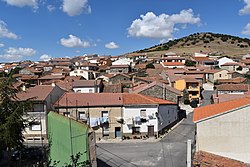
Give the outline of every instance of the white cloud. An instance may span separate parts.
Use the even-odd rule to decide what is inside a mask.
[[[88,4],[88,0],[63,0],[63,3],[62,10],[70,16],[73,16],[80,15],[82,12],[91,13],[91,8]]]
[[[134,20],[131,25],[128,29],[128,32],[129,36],[136,37],[157,38],[163,38],[167,39],[173,37],[173,33],[179,28],[175,28],[176,24],[185,24],[183,25],[192,24],[200,24],[201,20],[198,16],[194,16],[193,10],[191,9],[187,9],[189,10],[183,10],[178,14],[169,15],[165,14],[164,13],[158,16],[156,15],[152,12],[148,12],[144,15],[141,15],[139,19]]]
[[[241,33],[245,35],[250,35],[250,23],[248,23],[244,28]]]
[[[3,58],[9,60],[19,60],[23,58],[25,56],[32,56],[37,53],[36,52],[34,49],[30,48],[15,48],[11,47],[9,48],[6,50],[5,50],[4,54],[0,55],[0,58]]]
[[[239,11],[239,15],[243,15],[248,14],[250,13],[250,0],[244,0],[245,6],[241,9]]]
[[[34,9],[38,9],[38,0],[2,0],[5,2],[9,5],[19,7],[23,7],[28,6],[33,8]]]
[[[42,54],[44,55],[40,56],[40,60],[45,61],[49,61],[52,57],[46,54]]]
[[[81,40],[81,39],[73,35],[69,35],[69,38],[67,39],[64,38],[60,39],[60,41],[61,45],[62,45],[66,47],[72,48],[79,47],[85,48],[90,47],[90,42]]]
[[[6,46],[2,43],[0,43],[0,48]]]
[[[110,42],[110,43],[105,44],[105,47],[109,49],[116,49],[120,47],[114,42]]]
[[[7,26],[7,25],[4,21],[0,20],[0,37],[3,37],[13,39],[17,39],[18,37],[15,33],[11,32],[6,28]]]
[[[49,12],[51,12],[55,10],[56,9],[55,6],[51,5],[48,5],[47,8]]]

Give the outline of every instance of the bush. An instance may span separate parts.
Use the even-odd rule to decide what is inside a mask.
[[[155,69],[155,65],[154,67],[153,63],[148,64],[146,65],[146,69],[150,68]]]

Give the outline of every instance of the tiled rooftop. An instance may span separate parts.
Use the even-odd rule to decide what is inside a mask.
[[[250,98],[246,97],[244,98],[237,99],[230,101],[224,102],[216,104],[213,104],[197,108],[194,109],[193,122],[198,122],[204,119],[210,118],[210,117],[222,114],[237,108],[245,106],[250,105]]]
[[[214,154],[203,151],[198,151],[200,152],[196,152],[195,155],[193,162],[193,166],[196,167],[247,167],[247,164],[243,163],[243,162],[232,159],[225,157],[224,157]]]

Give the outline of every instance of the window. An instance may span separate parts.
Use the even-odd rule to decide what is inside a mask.
[[[222,76],[222,74],[219,74],[220,79]]]
[[[74,73],[77,73],[77,71],[74,71]]]
[[[109,118],[108,111],[102,111],[102,115],[101,122],[103,124],[108,124],[109,121],[108,118],[109,120],[108,116]]]
[[[36,122],[30,125],[30,130],[33,131],[40,131],[41,130],[41,126],[40,122]]]
[[[140,134],[140,127],[132,127],[132,134]]]
[[[78,117],[81,121],[82,120],[86,119],[85,111],[80,112],[78,113]]]
[[[109,127],[107,126],[103,126],[103,136],[109,136]]]
[[[70,117],[70,112],[63,112],[63,115],[69,117]]]
[[[141,109],[140,112],[140,116],[145,118],[146,116],[146,109]]]
[[[83,73],[83,71],[80,71],[80,73]]]
[[[93,89],[89,89],[89,93],[93,93]]]
[[[109,115],[108,116],[108,111],[102,111],[102,117],[108,117]]]

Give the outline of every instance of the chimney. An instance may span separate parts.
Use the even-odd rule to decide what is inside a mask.
[[[55,87],[55,83],[53,81],[51,85],[53,87]]]
[[[26,92],[26,86],[24,84],[22,87],[22,91],[25,92]]]

